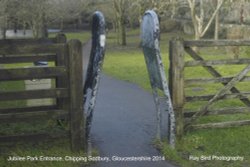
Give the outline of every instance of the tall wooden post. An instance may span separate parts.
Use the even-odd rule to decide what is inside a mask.
[[[55,43],[65,44],[65,47],[61,47],[63,48],[59,50],[58,49],[56,61],[56,66],[64,66],[68,67],[69,56],[68,53],[68,48],[66,44],[67,40],[65,35],[60,33],[55,38]],[[56,87],[59,88],[67,88],[69,84],[68,82],[69,78],[61,77],[57,77],[56,80]],[[68,98],[59,98],[61,99],[57,99],[57,104],[58,108],[68,110]]]
[[[184,122],[183,116],[184,98],[185,98],[184,93],[184,53],[183,40],[181,39],[174,39],[170,41],[170,52],[169,50],[170,62],[169,78],[170,91],[173,104],[173,108],[175,113],[176,121],[176,135],[177,139],[181,139],[183,134]]]
[[[58,33],[60,34],[57,34],[55,38],[56,38],[56,43],[66,43],[67,42],[66,35],[62,33]]]
[[[80,41],[78,40],[72,40],[68,42],[69,48],[69,73],[70,79],[69,77],[70,84],[69,82],[70,92],[70,120],[71,138],[71,142],[72,150],[75,151],[80,151],[81,149],[85,149],[86,140],[85,137],[85,121],[83,109],[83,77],[82,72],[83,68],[82,61],[83,63],[82,52],[82,45]]]

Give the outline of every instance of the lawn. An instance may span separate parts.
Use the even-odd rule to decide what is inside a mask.
[[[80,165],[87,164],[85,161],[75,161],[71,160],[67,161],[40,161],[40,157],[60,157],[65,158],[65,156],[74,157],[86,157],[86,155],[83,151],[76,153],[72,153],[70,146],[70,142],[69,138],[62,138],[55,140],[45,140],[39,141],[11,143],[0,143],[0,167],[32,167],[36,166],[43,167],[66,167],[70,166],[75,167],[79,167]],[[6,123],[0,122],[0,135],[13,135],[27,133],[45,132],[49,132],[54,133],[63,131],[68,130],[68,126],[64,125],[58,124],[57,120],[47,120],[43,121],[35,120],[31,123],[22,122],[24,123]],[[24,81],[13,81],[5,82],[1,81],[0,84],[0,91],[15,91],[24,90],[25,86]],[[16,101],[6,101],[0,102],[0,108],[9,108],[22,107],[26,106],[26,100],[20,100]],[[79,33],[68,33],[68,40],[78,38],[83,42],[87,41],[91,35],[89,32],[83,32]],[[9,156],[33,157],[35,158],[25,161],[9,162],[7,160]],[[33,63],[21,63],[19,64],[5,64],[4,68],[19,68],[24,67],[33,66]],[[51,38],[57,34],[50,34]],[[49,65],[53,65],[51,62]],[[0,64],[1,68],[3,65]],[[38,158],[38,160],[35,159]]]
[[[250,126],[243,127],[219,129],[199,130],[187,132],[184,136],[182,140],[177,142],[176,150],[170,149],[166,143],[156,143],[156,147],[160,147],[166,158],[183,167],[208,167],[213,166],[228,167],[245,167],[250,166]],[[107,45],[103,71],[106,74],[122,80],[134,83],[138,85],[147,91],[151,91],[149,80],[144,59],[140,45],[140,38],[139,29],[128,31],[127,38],[128,46],[121,46],[116,43],[116,35],[113,31],[107,34]],[[71,155],[67,139],[55,143],[51,142],[24,145],[20,144],[10,147],[0,147],[0,157],[5,157],[8,155],[18,155],[21,153],[24,155],[59,155]],[[168,49],[169,41],[172,37],[181,36],[186,39],[193,38],[176,31],[176,33],[165,33],[161,34],[161,55],[165,66],[166,74],[168,74],[169,61],[168,60]],[[222,87],[220,84],[207,84],[203,85],[193,84],[185,88],[186,95],[209,94],[213,93]],[[250,118],[250,114],[238,114],[236,115],[208,116],[197,120],[198,123],[219,122],[223,121],[238,120]],[[240,156],[244,157],[244,161],[222,161],[216,160],[211,161],[207,160],[196,162],[188,158],[192,157],[211,156]],[[224,48],[216,49],[210,48],[206,48],[200,51],[201,55],[207,59],[219,58],[223,56],[228,56]],[[194,68],[192,67],[185,69],[185,78],[198,78],[211,76],[206,71],[198,67]],[[216,69],[220,71],[223,75],[231,75],[240,71],[245,66],[230,66],[230,69],[226,66],[217,66]],[[68,39],[72,39],[76,38],[84,42],[90,38],[90,33],[86,32],[76,33],[66,33]],[[239,100],[222,101],[213,107],[221,107],[244,106]],[[21,82],[0,86],[0,89],[21,89],[25,86]],[[192,110],[198,109],[205,102],[198,102],[185,105],[185,109]],[[53,163],[45,162],[41,166],[68,166],[71,164]],[[237,89],[249,91],[249,85],[245,83],[237,85]],[[244,48],[242,50],[243,57],[249,53],[250,49]],[[44,129],[56,124],[53,122],[48,122],[45,127],[38,127]],[[6,161],[0,159],[0,166],[8,165]],[[22,102],[15,105],[26,105]],[[31,164],[23,164],[23,166],[31,166]],[[37,128],[27,128],[32,131]],[[187,60],[192,60],[187,55]],[[61,147],[62,143],[65,147]],[[24,128],[26,125],[22,125]],[[47,152],[47,148],[50,148]],[[78,155],[84,155],[81,153]]]
[[[227,167],[250,166],[250,126],[246,126],[242,127],[219,129],[200,130],[187,132],[181,141],[178,141],[175,152],[165,144],[159,144],[165,156],[169,159],[182,166],[189,167],[198,166],[208,166],[206,167],[214,166]],[[105,73],[119,79],[137,84],[147,91],[151,91],[150,85],[142,50],[139,46],[140,41],[139,37],[140,37],[138,30],[133,30],[128,33],[128,46],[120,46],[116,44],[114,33],[109,33],[107,37],[107,44],[106,55],[104,65],[104,73]],[[188,36],[178,32],[176,33],[165,33],[161,34],[161,54],[165,67],[166,75],[168,75],[169,60],[168,59],[168,51],[169,40],[174,37],[181,36],[185,39],[191,39],[193,36]],[[206,84],[202,85],[195,84],[185,87],[185,95],[198,95],[212,94],[219,90],[222,86],[222,84]],[[197,123],[205,123],[250,119],[250,114],[237,114],[235,115],[207,116],[197,120]],[[215,48],[207,48],[200,50],[200,54],[206,59],[225,59],[231,56],[227,54],[227,53],[225,48],[213,49]],[[195,156],[199,157],[204,156],[240,156],[244,157],[244,161],[233,161],[205,160],[197,162],[189,159],[190,156]],[[192,67],[185,69],[185,78],[199,78],[203,77],[211,78],[211,75],[201,67]],[[237,66],[217,66],[216,69],[224,76],[231,76],[242,70],[246,66],[239,65]],[[243,106],[242,101],[235,99],[237,100],[227,100],[214,104],[214,108]],[[185,104],[185,109],[190,110],[199,109],[199,107],[206,102],[198,102]],[[249,91],[249,83],[241,83],[236,86],[239,90]],[[250,49],[242,48],[241,51],[241,58],[248,56]],[[191,58],[186,54],[186,60],[191,60]]]

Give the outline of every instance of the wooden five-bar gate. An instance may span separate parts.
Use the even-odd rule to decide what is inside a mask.
[[[24,134],[16,135],[0,136],[0,142],[8,141],[32,140],[44,138],[67,136],[71,137],[71,142],[72,150],[77,151],[84,148],[85,144],[85,127],[83,109],[83,79],[81,74],[83,69],[82,56],[82,45],[80,41],[76,40],[72,40],[68,42],[62,33],[54,38],[46,39],[16,39],[0,40],[0,60],[1,64],[8,64],[44,61],[52,62],[54,66],[36,66],[24,68],[4,68],[0,69],[0,81],[4,82],[20,80],[47,79],[55,79],[55,87],[48,89],[12,91],[0,91],[0,101],[11,101],[27,99],[33,99],[52,98],[56,99],[56,104],[44,106],[13,108],[10,105],[8,108],[0,109],[0,121],[9,123],[22,121],[25,122],[44,119],[69,120],[70,124],[70,129],[61,133],[48,133]]]
[[[250,93],[245,91],[240,90],[237,84],[244,82],[249,82],[250,78],[248,74],[250,70],[250,56],[238,59],[226,59],[226,58],[214,60],[208,59],[204,59],[195,48],[210,47],[241,46],[250,46],[250,41],[236,40],[220,40],[216,41],[210,40],[186,41],[177,38],[170,41],[170,68],[169,72],[170,81],[169,81],[172,100],[176,118],[176,129],[177,137],[181,138],[184,132],[191,129],[214,128],[220,128],[245,125],[250,125],[250,120],[246,120],[199,124],[195,123],[196,120],[202,116],[222,114],[250,113],[250,102],[248,98]],[[223,86],[214,94],[199,95],[199,91],[198,90],[194,96],[185,96],[185,90],[193,84],[199,84],[203,85],[209,83],[221,83]],[[202,66],[211,76],[204,76],[201,78],[185,78],[185,70],[190,67],[194,67],[197,66]],[[234,99],[237,98],[247,107],[230,107],[213,109],[213,105],[220,100],[230,99]],[[246,65],[242,70],[240,66],[237,74],[233,76],[223,76],[215,66],[222,65]],[[192,102],[196,102],[199,101],[205,101],[198,111],[194,111],[188,112],[184,110],[186,104]],[[186,55],[189,55],[193,60],[187,62]],[[194,75],[198,71],[193,71]]]

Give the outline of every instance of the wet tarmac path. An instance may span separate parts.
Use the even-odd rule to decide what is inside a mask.
[[[115,79],[106,75],[102,75],[98,95],[92,124],[91,135],[93,146],[99,151],[100,157],[109,157],[110,162],[104,162],[102,161],[91,166],[94,167],[175,167],[172,165],[166,161],[162,161],[159,153],[152,144],[155,138],[156,122],[156,118],[155,107],[152,95],[139,87],[137,85]],[[151,161],[146,160],[140,161],[120,161],[113,160],[116,156],[121,158],[128,157],[141,157],[146,159],[151,158]],[[156,161],[152,161],[154,157]],[[156,160],[159,155],[158,161]]]

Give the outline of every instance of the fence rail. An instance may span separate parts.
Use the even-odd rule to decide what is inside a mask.
[[[0,136],[0,142],[8,141],[33,140],[42,138],[70,136],[71,140],[71,146],[73,151],[78,151],[85,148],[85,121],[83,109],[83,84],[82,73],[83,69],[82,46],[81,42],[77,40],[72,40],[66,43],[66,36],[60,33],[57,37],[48,39],[34,39],[0,40],[0,60],[1,64],[24,63],[38,61],[48,61],[53,62],[54,66],[44,67],[39,67],[9,68],[0,69],[0,81],[6,82],[20,80],[45,79],[49,78],[55,80],[55,88],[34,90],[4,91],[0,91],[0,101],[8,101],[28,99],[35,99],[52,98],[56,99],[56,103],[49,106],[23,107],[24,108],[4,108],[0,109],[0,121],[3,122],[20,122],[18,121],[33,122],[34,120],[51,119],[59,119],[64,118],[70,121],[70,131],[48,134],[50,133],[24,134],[18,135]]]
[[[250,46],[250,40],[185,40],[187,41],[183,41],[184,48],[185,47],[208,47],[225,46]]]
[[[250,113],[250,100],[249,102],[250,92],[244,91],[240,91],[235,85],[241,82],[250,82],[250,77],[247,75],[250,70],[250,58],[230,59],[210,60],[206,60],[195,51],[194,47],[206,47],[239,46],[250,46],[250,41],[246,40],[216,40],[218,41],[210,40],[187,41],[177,38],[170,41],[170,68],[169,72],[170,80],[170,89],[173,102],[173,105],[176,117],[176,132],[178,137],[182,137],[183,133],[188,130],[194,129],[215,128],[220,128],[237,126],[250,125],[250,120],[245,120],[225,122],[202,124],[195,124],[195,120],[203,116],[223,114],[229,114]],[[208,83],[220,83],[224,86],[214,94],[202,94],[196,93],[196,95],[188,96],[185,94],[185,90],[194,84],[206,84]],[[213,66],[228,65],[244,65],[245,63],[246,67],[234,76],[224,76]],[[238,99],[244,103],[246,107],[223,108],[211,109],[211,107],[214,103],[226,99]],[[211,76],[204,76],[201,78],[185,78],[185,69],[189,67],[203,67]],[[199,102],[204,100],[205,104],[198,110],[194,111],[185,111],[185,104],[192,102]],[[195,60],[185,60],[185,54],[187,54]]]

